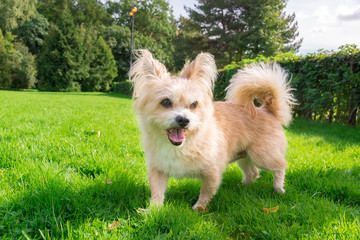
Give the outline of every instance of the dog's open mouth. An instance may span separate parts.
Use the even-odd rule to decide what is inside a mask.
[[[179,129],[173,128],[175,129],[169,129],[167,130],[168,138],[171,143],[176,146],[180,146],[186,139],[185,134],[186,130],[184,129]]]

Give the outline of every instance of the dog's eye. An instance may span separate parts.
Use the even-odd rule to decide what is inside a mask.
[[[199,102],[195,101],[189,106],[191,110],[192,109],[196,109],[198,104],[198,103]]]
[[[171,101],[167,98],[163,100],[162,100],[160,104],[164,107],[167,108],[173,107],[172,106],[172,105]]]

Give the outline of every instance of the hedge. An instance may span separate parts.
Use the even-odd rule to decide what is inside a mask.
[[[268,58],[261,56],[254,59],[244,59],[240,62],[227,65],[224,69],[219,71],[219,76],[215,86],[214,96],[216,100],[222,100],[225,96],[225,90],[232,76],[236,73],[238,69],[255,62],[277,62],[289,72],[291,80],[291,87],[294,88],[294,95],[298,102],[294,109],[294,115],[309,118],[316,120],[326,120],[330,122],[334,121],[355,125],[359,124],[360,87],[360,49],[355,45],[345,45],[340,47],[338,52],[320,50],[319,52],[305,55],[307,56],[298,56],[292,52]]]
[[[121,82],[114,82],[112,86],[112,91],[118,93],[129,95],[132,95],[132,89],[133,91],[132,85],[129,79],[125,81]]]

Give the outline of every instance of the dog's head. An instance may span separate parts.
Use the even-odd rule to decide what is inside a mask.
[[[164,65],[152,57],[151,53],[147,50],[140,50],[138,59],[133,65],[129,74],[133,84],[134,90],[133,97],[135,101],[134,106],[136,113],[145,126],[156,130],[161,137],[167,137],[172,145],[178,146],[182,145],[187,138],[191,138],[213,114],[213,88],[217,73],[214,59],[212,55],[208,53],[201,53],[191,62],[187,62],[178,76],[171,76]]]

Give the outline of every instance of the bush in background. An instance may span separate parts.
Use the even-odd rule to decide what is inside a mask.
[[[37,73],[34,55],[31,54],[26,46],[21,43],[17,42],[14,44],[16,52],[14,55],[13,61],[11,65],[13,74],[12,77],[12,83],[11,88],[16,89],[29,89],[35,87],[35,84],[37,81],[36,77]]]
[[[35,59],[33,55],[29,52],[26,46],[19,42],[14,42],[15,37],[9,33],[3,35],[0,30],[0,89],[28,89],[34,87],[36,82],[36,73]]]
[[[11,56],[14,51],[14,48],[12,43],[10,42],[14,39],[13,38],[12,36],[8,34],[4,36],[0,30],[0,89],[9,89],[11,85],[12,79],[11,80],[10,62]]]
[[[133,87],[132,89],[132,84],[128,79],[127,81],[121,82],[117,82],[113,84],[112,89],[115,92],[128,95],[132,95]]]

